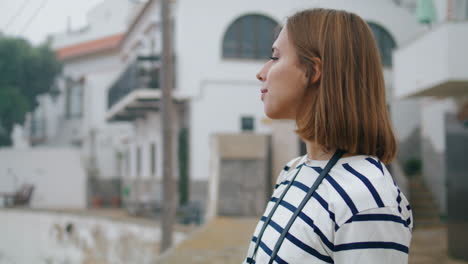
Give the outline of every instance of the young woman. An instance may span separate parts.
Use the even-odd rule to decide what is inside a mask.
[[[370,28],[359,16],[343,11],[322,9],[300,11],[289,18],[273,45],[272,56],[256,76],[262,82],[261,97],[266,115],[273,119],[290,119],[296,121],[297,133],[307,146],[307,154],[290,161],[280,173],[271,199],[255,230],[244,263],[373,263],[407,263],[412,229],[412,214],[408,201],[393,180],[385,165],[391,162],[396,155],[397,145],[387,111],[383,73],[378,50]]]

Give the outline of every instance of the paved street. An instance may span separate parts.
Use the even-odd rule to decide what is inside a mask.
[[[158,263],[169,264],[189,263],[198,264],[212,264],[216,263],[233,264],[240,264],[245,256],[247,247],[257,220],[252,218],[217,218],[201,229],[196,231],[185,241],[162,258]],[[468,262],[451,260],[447,256],[447,248],[446,229],[443,225],[439,227],[423,228],[414,229],[412,244],[410,250],[410,264],[468,264]]]

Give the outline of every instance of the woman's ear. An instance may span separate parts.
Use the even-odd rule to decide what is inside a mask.
[[[316,83],[321,79],[322,67],[321,59],[317,57],[315,57],[310,60],[312,60],[311,64],[312,68],[309,72],[310,76],[308,76],[309,80],[309,85],[312,85]]]

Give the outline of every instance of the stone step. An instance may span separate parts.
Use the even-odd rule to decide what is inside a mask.
[[[420,199],[422,200],[416,200],[410,201],[410,205],[412,209],[426,208],[430,208],[433,209],[438,210],[438,207],[430,200],[424,200]]]
[[[445,226],[439,221],[427,220],[415,220],[415,223],[413,224],[413,228],[432,228],[441,227]]]
[[[434,218],[439,219],[440,217],[439,212],[434,210],[434,211],[427,210],[423,211],[417,211],[413,210],[413,215],[414,219],[418,219],[429,218]]]
[[[413,190],[411,189],[410,191],[411,195],[411,199],[424,198],[432,199],[432,193],[429,191],[428,190],[420,191]]]
[[[410,179],[409,183],[411,195],[410,203],[413,215],[414,221],[414,227],[436,227],[441,225],[439,209],[434,200],[433,196],[431,192],[424,183],[422,177],[420,177]]]

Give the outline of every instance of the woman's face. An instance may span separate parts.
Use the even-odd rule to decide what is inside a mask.
[[[288,119],[295,120],[296,114],[296,107],[304,95],[307,82],[306,72],[300,68],[296,52],[294,47],[288,37],[286,26],[284,26],[275,42],[273,43],[272,56],[270,60],[265,64],[256,76],[262,83],[261,95],[261,99],[264,103],[264,111],[267,116],[272,119]]]

